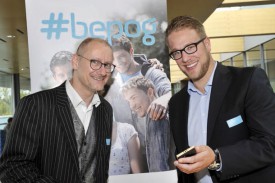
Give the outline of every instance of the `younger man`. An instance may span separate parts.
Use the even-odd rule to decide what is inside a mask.
[[[150,105],[154,100],[158,98],[155,92],[155,88],[151,81],[147,79],[142,76],[137,76],[128,80],[122,87],[122,91],[123,95],[128,102],[132,111],[137,116],[136,120],[136,124],[141,123],[144,121],[146,125],[145,130],[145,145],[146,155],[149,172],[163,171],[170,170],[170,164],[171,160],[170,157],[172,150],[168,147],[171,147],[170,130],[169,125],[169,121],[166,114],[164,118],[155,121],[150,118],[148,113],[148,109]]]

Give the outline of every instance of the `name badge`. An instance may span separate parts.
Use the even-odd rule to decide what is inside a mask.
[[[227,120],[227,123],[229,127],[230,128],[235,126],[238,125],[243,122],[243,120],[241,116],[241,115],[238,116],[233,118],[229,120]]]
[[[110,139],[106,139],[106,145],[110,145]]]

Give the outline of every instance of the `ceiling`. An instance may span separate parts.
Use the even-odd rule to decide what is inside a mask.
[[[27,29],[26,23],[25,0],[0,0],[0,68],[0,72],[9,73],[16,73],[25,78],[29,79],[30,76],[29,65],[28,46]],[[177,16],[185,14],[190,15],[196,17],[203,22],[207,20],[208,17],[214,12],[217,7],[225,7],[241,5],[249,5],[270,4],[275,3],[274,1],[262,0],[246,0],[245,2],[238,0],[213,0],[209,1],[201,0],[167,0],[168,21]],[[171,75],[179,73],[176,71],[170,70]],[[210,35],[214,38],[215,38],[215,35]],[[1,78],[0,74],[0,81],[2,84]]]
[[[25,7],[25,2],[22,0],[0,0],[0,5],[1,3],[0,10],[0,71],[8,73],[19,73],[21,76],[29,78],[30,75],[29,72],[28,45],[27,36],[26,18]],[[16,37],[6,37],[12,35]]]

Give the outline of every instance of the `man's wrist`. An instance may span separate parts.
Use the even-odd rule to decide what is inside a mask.
[[[219,152],[218,149],[214,150],[215,158],[215,159],[208,167],[209,170],[216,170],[220,169],[221,165],[220,153]]]

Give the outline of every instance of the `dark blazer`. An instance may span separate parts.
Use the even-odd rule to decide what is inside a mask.
[[[263,182],[265,183],[274,182],[275,178],[275,96],[265,72],[261,69],[257,68],[237,68],[224,66],[218,63],[213,80],[209,108],[207,130],[207,145],[214,149],[218,148],[220,152],[222,160],[222,172],[210,171],[213,182],[256,183]],[[179,153],[188,147],[188,139],[187,130],[189,102],[189,95],[186,87],[172,97],[169,103],[169,114],[172,133],[176,144],[176,153]],[[194,182],[194,174],[188,175],[178,171],[178,178],[180,183],[187,182]],[[230,128],[227,121],[240,115],[243,122]],[[202,134],[193,134],[197,136]]]
[[[15,114],[13,123],[11,127],[9,135],[7,139],[5,148],[0,160],[0,179],[2,183],[19,182],[38,182],[78,183],[83,182],[80,173],[78,159],[77,145],[71,112],[65,87],[65,82],[60,86],[53,89],[36,93],[23,98],[20,102]],[[109,159],[110,153],[110,144],[106,144],[106,139],[111,139],[112,125],[112,109],[109,103],[100,96],[101,104],[97,107],[95,116],[96,126],[96,136],[97,140],[96,145],[96,156],[97,160],[96,171],[94,175],[97,183],[107,182],[108,176]]]

